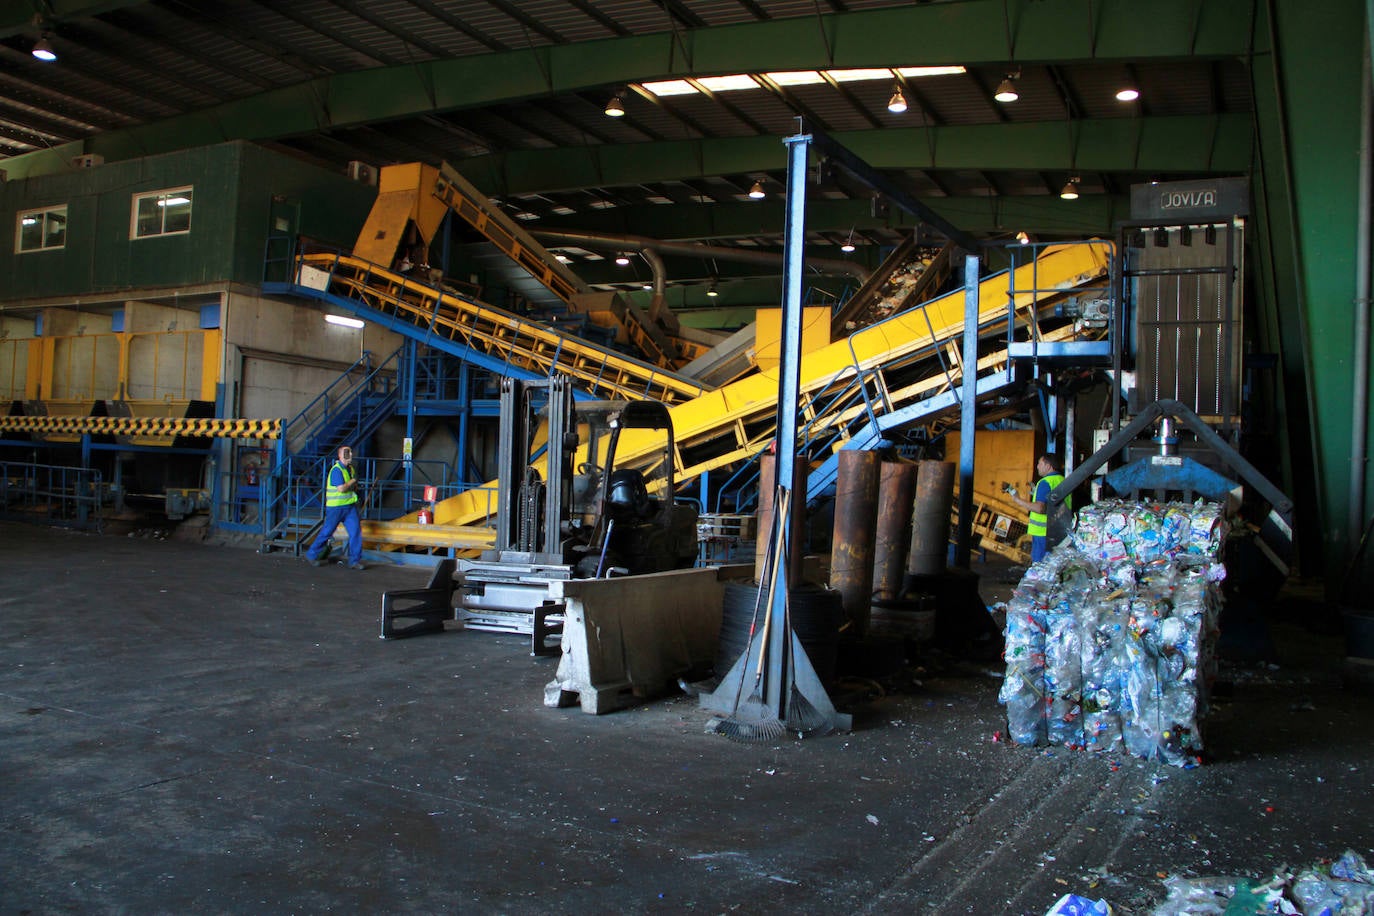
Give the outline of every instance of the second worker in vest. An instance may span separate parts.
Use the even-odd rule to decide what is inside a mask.
[[[1006,487],[1006,491],[1014,503],[1029,512],[1027,530],[1032,538],[1031,559],[1033,563],[1042,559],[1048,551],[1048,510],[1051,493],[1064,481],[1062,460],[1058,455],[1046,453],[1037,458],[1035,470],[1038,479],[1034,486],[1031,499],[1027,500],[1020,497],[1014,488]],[[1066,499],[1065,506],[1071,509],[1071,503]]]
[[[353,454],[350,447],[344,446],[338,450],[338,459],[327,472],[325,482],[325,496],[326,514],[318,535],[306,554],[308,561],[315,566],[322,566],[328,557],[330,541],[339,524],[343,524],[348,537],[348,556],[346,565],[351,569],[361,570],[365,568],[361,561],[362,543],[357,491],[358,479],[352,465]]]

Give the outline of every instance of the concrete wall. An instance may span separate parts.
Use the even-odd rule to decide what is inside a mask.
[[[327,324],[322,311],[312,306],[231,293],[227,295],[221,322],[225,338],[225,363],[222,374],[229,391],[227,413],[244,418],[286,418],[295,416],[368,349],[379,362],[391,354],[402,342],[400,336],[370,325],[361,330]]]
[[[7,412],[12,401],[21,400],[24,396],[25,383],[28,366],[29,339],[33,337],[34,319],[29,317],[0,316],[0,414]]]

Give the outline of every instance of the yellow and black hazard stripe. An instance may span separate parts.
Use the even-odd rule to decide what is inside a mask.
[[[281,437],[283,423],[282,419],[227,419],[203,418],[44,416],[0,416],[0,432],[21,432],[63,435],[104,434],[123,436],[145,436],[168,437],[192,436],[221,438],[276,439]]]

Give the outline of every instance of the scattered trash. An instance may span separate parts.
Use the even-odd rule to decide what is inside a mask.
[[[1046,912],[1045,916],[1110,916],[1114,911],[1108,902],[1104,900],[1096,901],[1071,893],[1063,896]]]
[[[1198,720],[1206,713],[1209,684],[1216,672],[1213,655],[1225,568],[1217,561],[1227,530],[1220,506],[1200,500],[1196,503],[1142,504],[1108,499],[1079,511],[1074,536],[1028,569],[1007,605],[1005,648],[1006,676],[998,698],[1007,708],[1009,736],[1017,743],[1116,752],[1122,745],[1131,754],[1180,766],[1196,766],[1202,746]]]
[[[1237,877],[1169,878],[1164,882],[1169,896],[1153,910],[1153,916],[1219,916],[1226,913],[1270,913],[1341,914],[1369,913],[1374,906],[1374,874],[1361,856],[1348,849],[1339,859],[1329,865],[1318,863],[1295,873],[1284,869],[1263,882]]]

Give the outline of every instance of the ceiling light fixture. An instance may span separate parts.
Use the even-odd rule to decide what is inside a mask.
[[[604,115],[611,117],[622,117],[626,114],[621,97],[617,95],[611,97],[604,107]]]
[[[908,108],[907,102],[902,91],[900,84],[894,85],[894,91],[888,103],[887,107],[890,112],[898,114],[906,112]]]
[[[46,32],[40,38],[33,46],[31,53],[33,57],[41,61],[48,62],[52,62],[57,60],[57,55],[49,41]]]
[[[630,259],[628,255],[622,252],[617,255],[615,262],[618,266],[628,266],[630,263]]]
[[[1021,245],[1027,245],[1030,241],[1028,234],[1024,231],[1019,231],[1016,235],[1015,240]]]
[[[994,97],[998,102],[1007,103],[1014,102],[1019,99],[1019,94],[1014,84],[1014,80],[1019,78],[1019,74],[1007,74],[997,88]]]
[[[753,199],[762,199],[767,195],[760,180],[756,180],[748,193],[748,196]]]
[[[852,228],[845,243],[841,247],[840,251],[847,253],[851,253],[855,250],[855,246],[853,243],[853,230]]]
[[[1137,100],[1140,94],[1138,90],[1132,86],[1127,86],[1120,89],[1116,92],[1115,97],[1118,101],[1125,102],[1129,102]]]
[[[359,319],[335,314],[327,314],[324,316],[326,322],[331,324],[358,329],[365,327],[365,322]]]
[[[1079,198],[1079,193],[1077,187],[1080,179],[1076,176],[1069,178],[1061,190],[1059,196],[1065,200],[1075,200]]]
[[[708,297],[715,298],[719,296],[718,289],[714,283],[708,287],[706,294]]]

